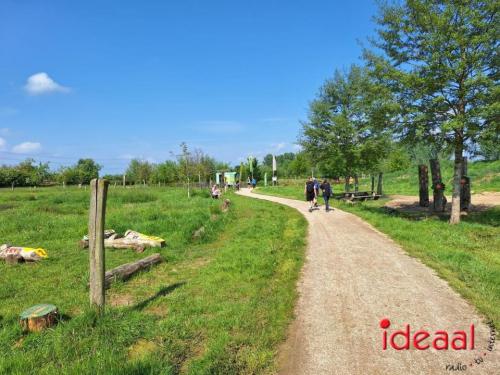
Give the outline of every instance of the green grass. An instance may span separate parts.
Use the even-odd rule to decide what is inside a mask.
[[[360,202],[353,205],[333,200],[334,207],[354,213],[388,235],[403,247],[409,255],[416,257],[432,268],[458,292],[473,304],[488,318],[493,320],[496,326],[500,326],[500,244],[500,207],[492,208],[485,212],[472,213],[465,217],[459,225],[448,225],[446,217],[406,215],[384,209],[383,205],[388,199]],[[303,188],[299,186],[257,188],[256,192],[303,200]]]
[[[284,339],[287,326],[292,318],[296,294],[295,285],[303,260],[306,223],[299,213],[289,208],[231,195],[232,206],[229,213],[222,213],[219,208],[221,203],[199,194],[188,200],[183,191],[174,189],[109,189],[106,227],[122,232],[128,228],[165,238],[168,246],[163,249],[149,249],[142,255],[129,250],[106,250],[106,269],[144,257],[154,252],[161,252],[166,261],[146,272],[141,273],[126,282],[114,284],[107,292],[107,307],[105,316],[98,319],[88,307],[88,252],[78,248],[77,241],[86,233],[89,192],[84,190],[51,188],[32,191],[25,189],[0,191],[0,242],[48,249],[49,258],[38,263],[10,266],[0,262],[0,374],[178,374],[272,373],[275,369],[277,347]],[[17,321],[19,312],[37,303],[52,303],[59,307],[64,320],[53,328],[40,333],[23,334]],[[193,240],[192,233],[202,226],[206,228],[204,238]]]

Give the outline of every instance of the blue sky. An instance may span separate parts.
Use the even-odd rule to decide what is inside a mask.
[[[261,157],[267,153],[294,151],[301,121],[307,117],[307,106],[324,80],[337,68],[341,69],[359,61],[361,50],[360,44],[373,34],[373,16],[376,12],[375,2],[370,0],[343,1],[110,1],[35,1],[1,0],[0,5],[0,163],[12,163],[32,155],[38,160],[50,160],[53,168],[73,163],[80,157],[93,157],[105,167],[104,172],[121,173],[132,156],[154,161],[163,161],[179,150],[179,145],[183,140],[192,148],[200,148],[220,160],[237,163],[248,155]]]

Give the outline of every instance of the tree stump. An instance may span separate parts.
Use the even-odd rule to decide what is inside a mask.
[[[424,207],[428,207],[429,205],[428,179],[428,169],[426,165],[419,165],[418,167],[419,181],[419,206]]]
[[[40,304],[31,307],[20,314],[20,324],[24,332],[39,332],[46,328],[53,326],[57,321],[59,314],[56,306],[49,304]]]
[[[440,164],[438,159],[431,159],[430,162],[432,178],[433,200],[433,207],[432,207],[435,212],[444,212],[446,205],[447,201],[444,195],[445,185],[442,180],[440,169]]]
[[[222,205],[221,210],[224,212],[228,211],[231,203],[229,199],[225,199]]]

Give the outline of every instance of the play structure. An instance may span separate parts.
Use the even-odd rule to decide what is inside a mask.
[[[215,180],[217,185],[222,186],[226,184],[229,186],[235,186],[236,184],[236,179],[237,173],[235,172],[216,172],[215,176]]]

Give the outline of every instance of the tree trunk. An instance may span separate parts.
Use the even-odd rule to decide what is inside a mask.
[[[377,191],[377,195],[383,195],[383,174],[384,173],[380,172],[378,178]]]
[[[349,192],[350,190],[350,183],[349,185],[350,180],[350,176],[345,176],[345,192]]]
[[[460,133],[456,131],[455,134],[455,151],[454,172],[453,189],[452,202],[452,206],[450,218],[450,224],[456,224],[460,223],[460,204],[461,188],[462,166],[463,141]]]
[[[356,194],[359,190],[359,184],[358,175],[356,175],[358,174],[354,175],[354,190]]]
[[[375,176],[373,175],[371,175],[371,191],[372,195],[374,193],[375,183]]]
[[[446,205],[446,198],[444,195],[445,186],[442,181],[440,169],[440,164],[438,159],[430,159],[430,164],[432,177],[433,201],[433,211],[438,212],[444,212]]]
[[[424,207],[428,207],[429,205],[428,179],[428,169],[426,165],[419,165],[418,167],[419,179],[419,206]]]

